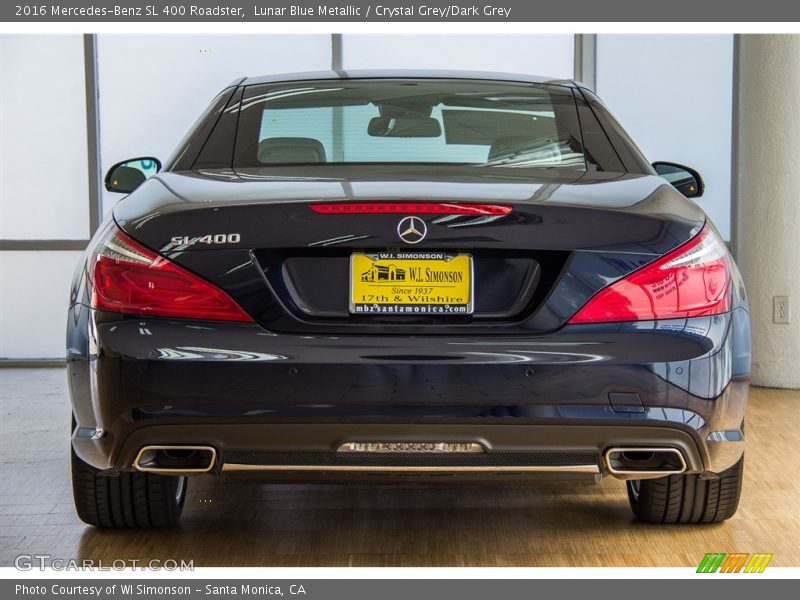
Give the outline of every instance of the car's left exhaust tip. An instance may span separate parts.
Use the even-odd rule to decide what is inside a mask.
[[[210,446],[180,445],[149,445],[141,448],[134,461],[133,466],[137,471],[166,475],[187,475],[205,473],[210,471],[214,468],[217,458],[216,448]]]
[[[684,473],[688,467],[683,454],[678,448],[670,447],[617,447],[607,449],[604,454],[605,466],[610,474],[620,479],[640,479],[657,478]]]

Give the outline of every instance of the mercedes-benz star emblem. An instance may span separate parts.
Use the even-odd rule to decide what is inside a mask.
[[[410,216],[402,219],[399,223],[397,228],[397,232],[401,240],[409,244],[416,244],[422,241],[425,237],[427,233],[427,228],[425,222],[417,216]]]

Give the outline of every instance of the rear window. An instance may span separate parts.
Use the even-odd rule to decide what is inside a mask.
[[[486,82],[469,80],[398,80],[308,81],[290,84],[248,86],[243,96],[238,127],[234,166],[247,169],[302,165],[427,164],[470,166],[485,168],[598,170],[589,153],[584,153],[575,101],[571,89],[562,86]]]

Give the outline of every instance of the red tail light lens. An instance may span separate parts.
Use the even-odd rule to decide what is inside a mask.
[[[332,203],[316,203],[309,205],[312,211],[321,214],[425,214],[502,216],[512,212],[512,207],[503,205],[462,203],[407,202],[336,202]]]
[[[726,246],[707,225],[701,232],[684,245],[598,292],[569,320],[570,324],[684,318],[719,314],[729,310],[731,302],[731,270],[730,259]]]
[[[91,273],[91,306],[96,309],[127,314],[196,319],[251,322],[252,318],[227,294],[212,284],[141,245],[113,225],[95,251],[90,265]]]

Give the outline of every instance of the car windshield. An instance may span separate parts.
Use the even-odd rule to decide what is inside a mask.
[[[243,96],[237,134],[235,167],[248,169],[295,165],[397,164],[402,163],[519,168],[587,170],[587,158],[583,149],[575,100],[571,89],[558,85],[499,83],[471,80],[412,80],[396,79],[305,82],[290,84],[248,86]]]

